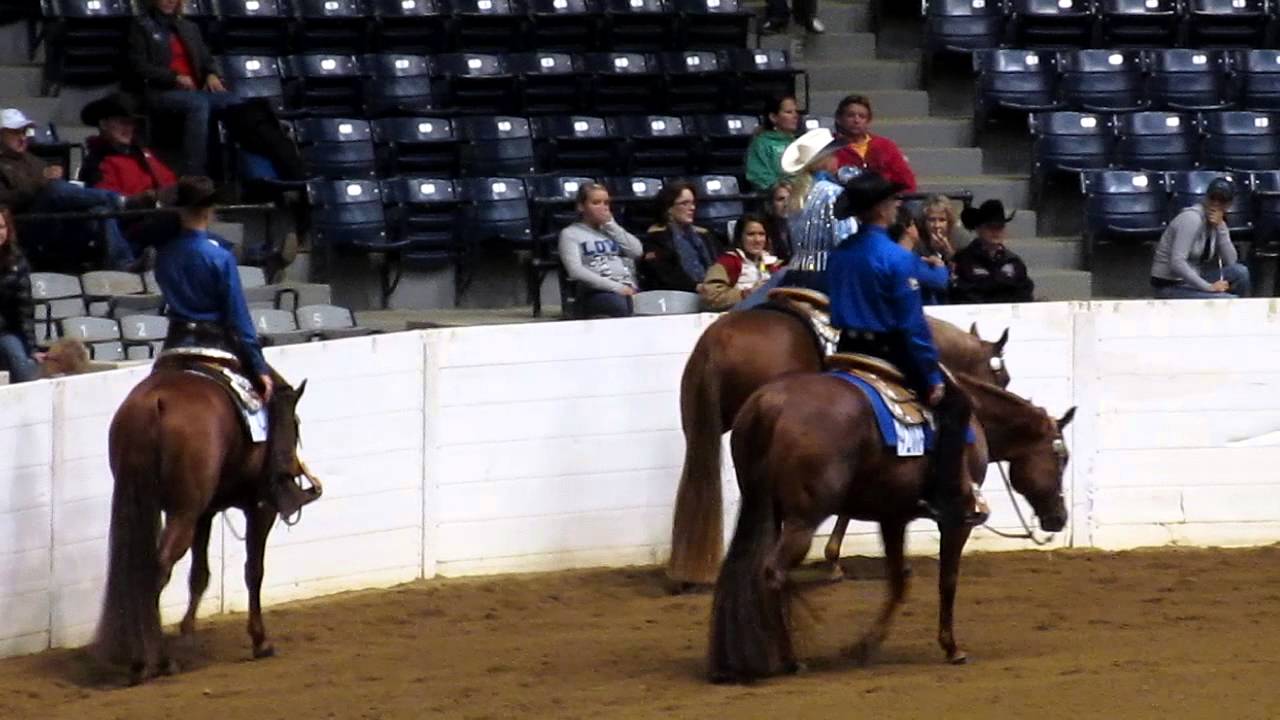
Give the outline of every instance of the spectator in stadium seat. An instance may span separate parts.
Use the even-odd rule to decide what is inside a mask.
[[[971,239],[958,222],[952,202],[945,195],[935,194],[928,197],[921,208],[921,214],[917,220],[920,242],[917,246],[917,252],[923,256],[936,256],[948,263],[952,261],[956,248],[966,246]]]
[[[705,308],[715,311],[727,310],[757,291],[765,288],[770,278],[781,266],[779,259],[769,252],[769,238],[766,221],[761,215],[747,214],[740,218],[734,227],[732,249],[722,254],[708,270],[700,286],[699,292]]]
[[[141,114],[136,102],[128,95],[115,93],[89,103],[81,112],[81,120],[85,125],[98,128],[100,134],[87,138],[85,155],[79,174],[80,180],[91,187],[114,191],[121,194],[141,196],[148,193],[152,198],[159,198],[162,193],[171,196],[176,188],[177,176],[166,164],[149,149],[140,144],[136,135],[136,118]],[[173,197],[166,197],[164,204],[171,205]]]
[[[155,200],[145,195],[127,197],[113,191],[82,187],[63,179],[63,167],[48,165],[30,153],[28,132],[35,124],[17,108],[0,109],[0,203],[19,213],[28,211],[40,213],[107,211],[144,207]],[[113,269],[130,269],[138,262],[116,219],[103,218],[100,222],[106,243],[107,265]],[[94,232],[86,226],[86,233]]]
[[[951,279],[948,263],[939,255],[925,252],[917,220],[906,207],[899,207],[897,219],[887,230],[890,239],[920,257],[916,276],[920,284],[921,298],[923,305],[935,305],[944,303]]]
[[[8,371],[10,383],[25,382],[39,378],[39,364],[45,358],[36,345],[34,319],[34,306],[31,293],[30,268],[18,245],[11,211],[6,207],[0,207],[0,360]]]
[[[1212,180],[1202,203],[1184,209],[1173,218],[1159,240],[1154,255],[1151,278],[1155,296],[1163,299],[1230,298],[1251,295],[1251,282],[1248,268],[1240,262],[1225,220],[1225,215],[1235,196],[1235,185],[1229,178],[1219,177]]]
[[[856,231],[856,220],[835,218],[832,207],[844,188],[836,179],[836,154],[840,147],[829,130],[819,128],[805,133],[787,148],[781,160],[783,171],[794,176],[789,203],[791,253],[790,264],[795,271],[814,271],[822,269],[825,253]]]
[[[763,126],[753,139],[746,153],[745,174],[747,181],[757,190],[765,190],[775,185],[783,176],[780,163],[782,154],[788,145],[794,141],[800,118],[797,102],[794,97],[788,96],[772,101]]]
[[[836,138],[844,145],[837,154],[837,167],[851,167],[873,170],[889,181],[903,187],[905,192],[915,192],[917,185],[913,171],[898,146],[888,138],[871,134],[870,130],[873,114],[870,99],[861,95],[849,95],[840,101],[835,112]]]
[[[762,204],[762,212],[769,238],[771,252],[783,263],[788,263],[792,255],[792,250],[788,212],[792,190],[791,180],[780,180],[770,188],[768,197]]]
[[[1014,215],[1006,216],[1002,201],[991,198],[976,208],[970,207],[963,210],[960,219],[966,228],[975,232],[977,238],[954,255],[954,277],[950,294],[953,303],[999,303],[1028,302],[1033,299],[1034,283],[1029,276],[1024,262],[1005,246],[1006,225]]]
[[[721,245],[714,233],[693,223],[697,200],[693,185],[685,181],[673,181],[664,185],[657,197],[660,222],[650,227],[643,242],[644,253],[640,264],[641,287],[646,290],[671,290],[687,292],[698,292],[698,286],[709,268],[719,254]]]
[[[560,231],[558,248],[559,256],[569,277],[580,285],[579,301],[584,317],[623,317],[632,314],[630,298],[636,293],[638,287],[632,262],[643,253],[642,242],[623,228],[613,217],[608,189],[597,183],[586,183],[577,192],[577,207],[581,219]]]

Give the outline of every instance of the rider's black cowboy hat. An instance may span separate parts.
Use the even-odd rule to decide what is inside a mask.
[[[833,206],[833,214],[838,219],[858,217],[885,200],[895,196],[907,188],[899,183],[892,182],[875,172],[865,171],[845,183],[843,192],[837,198]]]
[[[961,223],[967,230],[973,230],[983,225],[1005,225],[1013,219],[1016,210],[1007,216],[1002,202],[997,199],[989,199],[976,208],[970,207],[964,208],[961,214]]]
[[[83,108],[80,117],[83,124],[92,127],[97,127],[102,120],[114,117],[126,117],[135,118],[141,116],[141,111],[137,101],[132,96],[116,92],[90,102]]]

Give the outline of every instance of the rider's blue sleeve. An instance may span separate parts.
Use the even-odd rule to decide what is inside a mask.
[[[915,274],[923,287],[939,292],[944,292],[949,289],[950,281],[950,273],[945,265],[935,266],[925,262],[923,258],[917,258]]]
[[[892,299],[896,326],[906,334],[908,351],[919,375],[924,378],[930,387],[943,383],[943,377],[938,362],[938,355],[923,310],[919,280],[915,275],[916,258],[912,257],[894,264]]]
[[[256,332],[248,310],[234,258],[229,254],[225,254],[226,261],[221,263],[227,291],[225,299],[225,317],[238,336],[252,365],[251,370],[254,377],[267,374],[268,370]]]

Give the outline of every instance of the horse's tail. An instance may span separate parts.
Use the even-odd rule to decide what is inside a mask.
[[[763,417],[760,402],[748,402],[735,423],[735,432],[746,431],[742,444],[735,441],[735,466],[742,480],[743,494],[736,528],[714,589],[709,655],[709,677],[714,682],[745,682],[793,669],[795,663],[788,624],[785,567],[769,567],[769,558],[779,539],[779,524],[771,491],[767,438],[758,437],[769,433],[772,421]]]
[[[158,538],[160,519],[159,479],[162,469],[160,434],[160,420],[163,410],[161,401],[157,398],[152,402],[141,402],[123,407],[112,424],[110,442],[112,456],[118,459],[113,468],[115,478],[111,509],[108,574],[105,596],[94,645],[95,653],[107,661],[117,663],[139,663],[156,652],[161,638],[159,603],[159,565]]]
[[[721,424],[721,371],[713,342],[704,334],[703,341],[697,344],[685,368],[681,385],[681,405],[682,427],[686,442],[684,462],[675,502],[669,575],[674,581],[704,584],[713,583],[720,559],[723,540],[723,505],[721,483],[721,439],[725,429]]]

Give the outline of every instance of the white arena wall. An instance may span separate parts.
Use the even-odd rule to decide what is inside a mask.
[[[278,524],[271,537],[263,599],[269,603],[431,577],[659,562],[665,557],[683,446],[678,413],[679,378],[687,355],[712,314],[417,331],[271,349],[267,356],[289,379],[310,381],[300,408],[304,458],[326,482],[326,494],[293,528]],[[1015,390],[1058,415],[1074,404],[1080,408],[1067,435],[1073,453],[1066,482],[1073,521],[1048,547],[1126,548],[1173,544],[1211,546],[1280,542],[1280,483],[1269,471],[1280,463],[1280,309],[1273,300],[1057,303],[935,308],[938,315],[964,326],[975,321],[988,339],[1010,327],[1007,356]],[[106,462],[106,432],[113,411],[147,368],[136,368],[0,388],[0,656],[82,644],[91,637],[103,587],[111,478]],[[242,516],[234,512],[216,527],[210,550],[213,578],[202,606],[205,614],[244,610]],[[996,474],[987,483],[996,526],[1013,531],[1017,520]],[[162,598],[167,619],[177,619],[186,603],[185,560]],[[976,550],[1023,549],[1032,545],[978,530],[970,544]],[[877,552],[873,526],[852,527],[845,552]],[[914,552],[931,552],[936,536],[919,522],[910,543]],[[726,527],[732,527],[737,489],[726,457]]]

